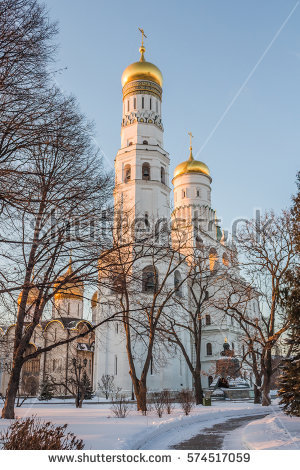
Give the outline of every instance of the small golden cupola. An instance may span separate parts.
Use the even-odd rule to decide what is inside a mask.
[[[151,63],[145,60],[144,53],[145,53],[144,38],[145,37],[144,30],[139,28],[142,34],[142,43],[139,51],[141,55],[140,60],[129,65],[124,71],[122,75],[121,81],[123,89],[128,83],[133,81],[140,80],[145,80],[153,82],[162,87],[163,83],[163,79],[162,74],[158,67]]]
[[[188,173],[201,173],[209,177],[210,179],[210,171],[206,164],[200,161],[194,159],[192,151],[192,137],[193,137],[191,133],[189,133],[190,137],[190,149],[189,147],[190,153],[189,158],[188,160],[183,162],[176,166],[174,173],[174,179],[179,176]]]
[[[59,288],[55,294],[55,300],[64,299],[82,299],[84,290],[83,282],[78,277],[73,275],[72,258],[70,257],[69,265],[68,269],[65,274],[59,277],[54,285],[54,289]]]

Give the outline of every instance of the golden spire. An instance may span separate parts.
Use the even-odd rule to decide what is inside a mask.
[[[188,132],[188,134],[190,137],[190,146],[189,148],[190,152],[189,161],[193,161],[194,160],[192,152],[192,138],[194,137],[191,132]]]
[[[68,275],[72,274],[73,270],[72,269],[72,248],[70,248],[69,264],[67,272],[67,276]]]
[[[141,46],[139,49],[140,54],[141,52],[140,62],[144,62],[145,61],[144,54],[145,50],[144,43],[144,37],[147,38],[147,36],[145,34],[143,29],[142,28],[138,28],[142,35],[142,39]]]

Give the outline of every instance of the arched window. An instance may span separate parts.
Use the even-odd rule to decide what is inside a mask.
[[[142,169],[142,179],[145,180],[150,180],[150,164],[145,162],[144,164],[143,162]]]
[[[162,166],[161,169],[161,183],[165,184],[165,170]]]
[[[148,145],[148,141],[147,140],[143,140],[143,143],[144,145]]]
[[[223,253],[222,260],[224,266],[228,267],[229,265],[229,259],[227,253]]]
[[[197,189],[196,192],[196,197],[200,197],[200,189]]]
[[[196,248],[202,250],[203,248],[203,242],[202,238],[198,235],[197,235],[195,240],[196,246]]]
[[[211,376],[209,376],[208,379],[208,385],[210,386],[211,385],[213,381],[213,377]]]
[[[125,164],[124,171],[124,182],[126,183],[131,180],[131,167],[128,163],[126,166]]]
[[[211,356],[212,354],[212,345],[211,343],[207,343],[206,346],[206,352],[207,356]]]
[[[206,325],[211,325],[211,318],[209,314],[208,314],[206,315],[205,316],[205,321]]]
[[[218,256],[217,252],[215,248],[211,248],[209,252],[209,261],[210,271],[213,272],[217,270],[219,266],[218,265]]]
[[[181,275],[179,271],[175,271],[174,276],[174,281],[175,295],[180,296],[180,298],[182,294],[181,283]]]
[[[149,218],[148,213],[145,213],[144,219],[145,225],[147,228],[148,228],[150,224],[149,223]]]
[[[142,97],[142,108],[144,108],[144,97]]]
[[[142,274],[142,291],[152,293],[150,292],[155,292],[157,287],[157,274],[153,266],[151,265],[144,268]]]

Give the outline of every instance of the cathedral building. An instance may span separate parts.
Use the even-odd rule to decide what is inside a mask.
[[[186,255],[186,262],[172,274],[175,279],[167,282],[180,285],[180,300],[176,307],[168,307],[170,315],[187,319],[187,312],[193,304],[188,283],[179,283],[185,276],[194,257],[204,252],[210,274],[222,273],[222,279],[228,275],[239,278],[235,249],[225,243],[223,234],[218,224],[215,210],[211,207],[211,187],[212,179],[208,165],[193,158],[192,137],[190,133],[190,146],[188,158],[176,167],[172,178],[173,189],[169,188],[170,170],[170,160],[168,152],[164,149],[162,113],[163,76],[160,70],[145,59],[145,48],[142,40],[139,61],[133,63],[124,70],[121,78],[123,98],[122,108],[121,145],[115,159],[115,188],[114,192],[115,210],[119,225],[117,237],[122,235],[125,217],[130,236],[122,240],[137,239],[136,229],[141,223],[145,232],[159,233],[164,224],[171,228],[171,245],[180,253]],[[127,347],[122,322],[107,322],[96,331],[95,368],[95,385],[100,382],[102,375],[114,375],[116,385],[129,392],[132,386],[129,372]],[[213,308],[212,304],[202,319],[202,342],[201,346],[202,386],[207,388],[215,377],[216,366],[224,341],[228,342],[237,355],[242,355],[241,330],[230,318]],[[193,379],[180,348],[176,347],[154,354],[147,380],[148,389],[154,391],[165,389],[176,390],[193,387]],[[158,261],[140,259],[135,268],[141,275],[131,274],[135,281],[131,294],[131,308],[138,310],[145,304],[145,299],[150,291],[154,292],[154,281],[157,275],[158,283],[164,278],[168,263],[167,257]],[[114,281],[108,280],[106,287],[102,272],[98,290],[92,301],[93,319],[98,323],[106,317],[118,312],[120,291],[108,285]],[[141,373],[146,352],[142,340],[135,338],[134,353],[138,375]],[[181,330],[182,342],[192,361],[195,361],[192,339],[186,328]],[[220,282],[214,281],[206,294],[212,297],[220,287]],[[168,245],[169,241],[160,237],[160,243]],[[170,210],[172,196],[174,211]],[[181,241],[177,236],[179,227]],[[257,298],[254,302],[258,307]]]

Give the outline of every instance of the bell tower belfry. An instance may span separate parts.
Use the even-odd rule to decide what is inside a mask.
[[[122,215],[126,212],[128,217],[131,221],[141,219],[150,224],[155,224],[161,219],[169,220],[170,214],[169,197],[170,193],[169,182],[169,156],[163,147],[162,100],[162,90],[163,78],[159,69],[153,64],[145,60],[144,32],[141,28],[142,40],[140,50],[140,60],[129,65],[122,74],[123,105],[121,131],[121,146],[115,158],[115,188],[114,193],[115,207]]]

